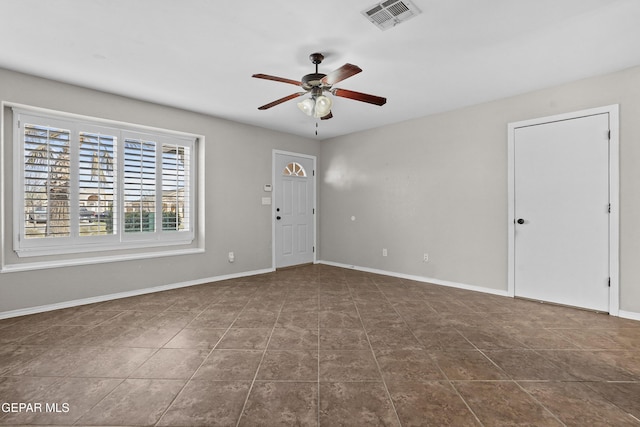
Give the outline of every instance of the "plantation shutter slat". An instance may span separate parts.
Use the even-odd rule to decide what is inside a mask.
[[[30,238],[46,237],[50,238],[70,236],[70,161],[69,157],[70,141],[70,130],[53,127],[24,123],[24,208],[26,216],[25,237]]]
[[[152,141],[136,140],[127,138],[125,142],[124,155],[124,188],[125,206],[124,229],[125,233],[150,232],[155,231],[156,189],[156,143]]]
[[[80,142],[78,167],[79,199],[80,206],[95,215],[90,224],[85,224],[83,228],[88,229],[85,233],[92,235],[103,235],[114,234],[118,233],[117,220],[117,203],[115,182],[116,178],[116,149],[117,137],[112,135],[105,135],[98,133],[80,132],[79,137]],[[78,220],[82,221],[81,215]]]
[[[105,120],[87,118],[20,108],[13,108],[14,122],[16,181],[21,189],[14,193],[14,227],[18,230],[14,235],[14,250],[20,257],[49,256],[90,251],[125,250],[164,246],[189,245],[195,240],[194,217],[196,210],[191,205],[197,202],[193,196],[195,171],[192,165],[197,139],[192,135],[122,123],[105,124]]]
[[[191,153],[190,148],[179,145],[167,144],[163,144],[162,149],[162,178],[163,230],[170,231],[177,231],[183,229],[189,229],[189,219],[190,215],[189,208],[189,189],[190,183],[188,178],[189,164]]]

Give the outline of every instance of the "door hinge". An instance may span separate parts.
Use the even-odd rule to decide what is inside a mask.
[[[608,213],[611,213],[611,205],[609,202],[608,207]]]
[[[315,208],[312,209],[312,214],[315,214]]]
[[[607,136],[608,140],[612,139],[611,138],[611,132],[609,129]]]
[[[611,279],[609,276],[608,281],[608,287],[611,287]]]
[[[315,170],[312,170],[312,176],[315,176]]]
[[[312,252],[315,253],[315,246],[312,247]]]

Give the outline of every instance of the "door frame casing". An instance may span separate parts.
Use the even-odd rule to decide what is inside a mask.
[[[507,219],[508,235],[508,269],[507,292],[510,297],[515,297],[515,132],[518,128],[602,114],[608,114],[610,135],[609,142],[609,201],[610,205],[609,226],[609,272],[610,278],[609,301],[609,314],[615,316],[619,315],[619,213],[619,104],[615,104],[606,106],[515,122],[508,123],[508,145],[507,149],[508,161],[508,215]]]
[[[275,194],[277,190],[276,181],[276,158],[277,155],[292,156],[304,158],[312,160],[313,166],[313,172],[311,177],[312,181],[313,195],[313,235],[312,244],[314,249],[313,254],[313,263],[317,264],[317,241],[317,206],[318,202],[317,185],[317,181],[315,172],[317,169],[317,156],[275,149],[274,149],[272,151],[272,205],[271,209],[272,219],[272,268],[274,271],[277,267],[276,262],[276,229]]]

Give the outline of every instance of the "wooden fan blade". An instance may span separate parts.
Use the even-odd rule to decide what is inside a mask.
[[[331,72],[321,79],[321,84],[331,86],[356,74],[361,72],[363,70],[361,68],[355,65],[347,63],[341,67]]]
[[[333,116],[331,110],[328,114],[322,117],[321,116],[321,120],[327,120],[332,118]]]
[[[331,90],[331,93],[337,96],[351,99],[355,100],[369,103],[380,106],[384,105],[387,101],[386,98],[367,94],[349,90],[336,88]]]
[[[291,79],[282,78],[280,77],[263,74],[255,74],[251,77],[275,81],[280,82],[292,84],[297,86],[301,86],[302,83],[300,81],[296,81]]]
[[[260,107],[257,108],[260,110],[265,110],[282,103],[301,96],[307,94],[307,92],[298,92],[279,99],[270,103],[264,105]]]

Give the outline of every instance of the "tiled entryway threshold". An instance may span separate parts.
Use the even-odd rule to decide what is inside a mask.
[[[640,426],[640,322],[568,308],[427,284],[322,265],[313,265],[271,273],[0,321],[0,425],[205,426],[422,426],[494,426],[498,425],[573,426]]]

